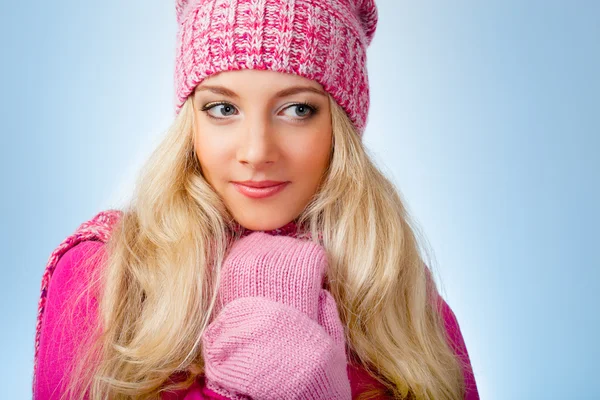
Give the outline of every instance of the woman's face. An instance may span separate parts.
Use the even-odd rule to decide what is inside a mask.
[[[212,75],[199,84],[193,94],[196,117],[194,146],[204,177],[221,197],[237,222],[250,230],[269,230],[278,228],[297,218],[315,193],[328,165],[332,142],[332,130],[328,96],[319,83],[300,76],[265,70],[242,69],[234,71],[227,71]],[[267,197],[257,198],[242,193],[243,188],[232,182],[276,180],[287,183],[278,192]]]

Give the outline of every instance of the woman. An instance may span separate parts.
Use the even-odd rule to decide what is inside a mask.
[[[397,190],[373,164],[361,142],[370,103],[365,55],[377,25],[377,10],[373,0],[294,0],[179,1],[176,6],[179,27],[176,66],[176,118],[171,128],[144,168],[133,200],[126,210],[107,210],[83,224],[52,253],[42,282],[33,387],[34,398],[239,399],[324,398],[478,399],[478,395],[464,342],[454,315],[439,294],[419,251],[419,244]]]

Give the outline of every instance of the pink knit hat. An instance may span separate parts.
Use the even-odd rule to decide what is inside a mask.
[[[175,72],[176,108],[174,112],[178,113],[186,99],[204,78],[222,71],[244,69],[259,69],[296,74],[318,82],[333,97],[349,116],[361,137],[365,128],[369,106],[369,88],[366,64],[366,51],[375,33],[378,17],[377,10],[374,0],[176,0],[176,10],[178,26]]]

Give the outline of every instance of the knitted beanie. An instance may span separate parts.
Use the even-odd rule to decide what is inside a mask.
[[[346,112],[361,138],[365,128],[369,107],[369,87],[366,62],[366,50],[373,38],[376,28],[378,16],[374,0],[176,0],[176,13],[178,25],[175,70],[175,89],[176,115],[197,85],[210,75],[223,71],[243,69],[262,69],[299,75],[318,82]]]

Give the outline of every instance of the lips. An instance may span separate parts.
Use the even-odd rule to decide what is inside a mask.
[[[258,187],[252,186],[247,185],[236,182],[232,182],[236,189],[242,194],[250,198],[259,199],[269,197],[274,195],[280,192],[286,188],[290,182],[281,182],[278,184],[273,185],[272,180],[270,183],[271,186]],[[261,182],[261,184],[265,185],[265,182]]]
[[[238,184],[250,187],[257,188],[264,188],[276,186],[285,183],[284,181],[279,181],[265,180],[263,181],[233,181],[232,183]]]

